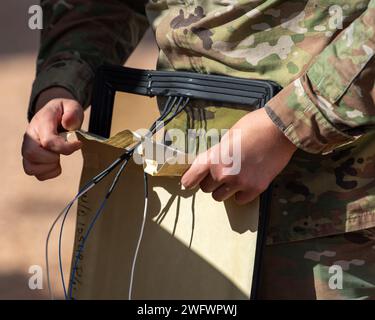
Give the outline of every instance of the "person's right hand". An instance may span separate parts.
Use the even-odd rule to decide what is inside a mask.
[[[81,148],[81,141],[68,142],[58,133],[64,130],[70,131],[80,129],[84,116],[83,109],[79,103],[73,97],[69,92],[62,88],[51,88],[41,93],[36,104],[36,110],[38,110],[27,127],[24,136],[22,147],[23,165],[25,173],[29,175],[34,176],[41,181],[54,178],[61,175],[60,154],[69,155]]]

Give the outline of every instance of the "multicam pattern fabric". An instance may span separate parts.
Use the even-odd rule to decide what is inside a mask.
[[[33,88],[29,113],[31,118],[34,100],[42,90],[52,86],[64,86],[86,107],[89,103],[95,69],[102,63],[123,64],[149,25],[153,28],[160,51],[158,68],[166,70],[186,70],[276,81],[284,87],[280,94],[270,101],[266,110],[275,123],[299,149],[289,165],[275,181],[269,236],[269,243],[287,242],[358,230],[375,226],[375,141],[374,136],[375,110],[374,106],[375,94],[374,76],[375,66],[375,0],[292,0],[288,1],[270,0],[166,0],[140,1],[46,0],[42,2],[46,17],[38,63],[38,72]],[[222,111],[214,106],[204,109],[203,120],[210,126],[228,128],[243,115],[243,110]],[[189,116],[183,115],[175,121],[175,126],[188,126]]]
[[[352,299],[363,300],[375,300],[375,280],[374,276],[375,260],[375,229],[372,229],[296,242],[267,246],[264,252],[264,265],[263,276],[260,283],[259,298],[263,299],[344,300]]]

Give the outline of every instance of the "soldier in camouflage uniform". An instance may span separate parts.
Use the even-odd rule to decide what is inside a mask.
[[[223,200],[234,194],[239,202],[249,201],[262,191],[274,180],[271,214],[261,291],[261,298],[342,299],[375,299],[375,157],[375,76],[375,0],[214,0],[171,0],[133,1],[45,0],[42,4],[44,11],[44,25],[37,67],[37,74],[33,87],[29,110],[30,124],[26,132],[23,149],[25,171],[41,180],[52,178],[60,173],[59,154],[69,154],[80,148],[79,143],[60,141],[56,133],[60,124],[66,129],[76,129],[82,121],[82,109],[89,105],[95,69],[103,63],[123,64],[150,24],[154,31],[159,49],[158,70],[186,70],[276,81],[285,88],[262,110],[247,115],[241,110],[211,106],[204,107],[204,122],[206,127],[227,128],[234,126],[244,129],[254,126],[260,133],[245,151],[245,158],[258,151],[258,168],[254,161],[250,167],[253,175],[245,181],[252,181],[259,170],[262,182],[255,186],[247,182],[240,186],[232,181],[231,188],[225,187],[228,181],[216,178],[214,166],[194,164],[181,180],[188,187],[198,184],[218,200]],[[173,126],[186,128],[190,126],[187,115],[182,113]],[[271,145],[273,152],[260,148],[261,143]],[[201,126],[199,118],[193,126]],[[246,179],[246,172],[239,175]]]

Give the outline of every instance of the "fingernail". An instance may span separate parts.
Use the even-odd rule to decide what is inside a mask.
[[[66,136],[66,141],[70,142],[74,142],[79,141],[77,138],[76,134],[73,132],[68,132]]]
[[[196,188],[196,185],[192,186],[186,185],[184,186],[185,190],[192,190]]]

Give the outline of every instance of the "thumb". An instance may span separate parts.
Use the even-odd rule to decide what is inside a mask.
[[[82,107],[77,101],[73,100],[69,100],[65,99],[63,102],[63,112],[61,120],[61,124],[65,130],[69,131],[73,131],[79,129],[81,126],[83,121],[84,115],[83,109]]]

